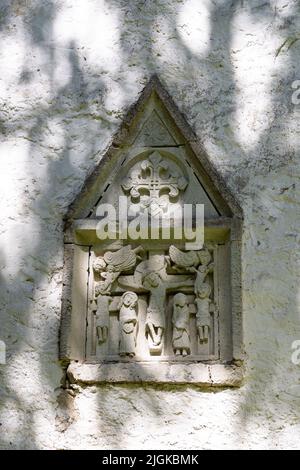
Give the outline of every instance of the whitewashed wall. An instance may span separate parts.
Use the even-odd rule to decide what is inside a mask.
[[[7,448],[266,448],[298,448],[300,435],[300,366],[291,361],[291,343],[300,338],[299,244],[300,206],[299,184],[300,104],[292,101],[292,83],[300,77],[300,9],[298,0],[133,0],[2,0],[0,4],[0,171],[1,215],[0,222],[1,310],[0,337],[7,345],[7,365],[0,365],[0,448]],[[236,195],[245,212],[243,247],[244,332],[247,365],[245,385],[237,390],[202,391],[194,387],[111,386],[78,388],[73,396],[61,392],[62,370],[57,360],[62,279],[63,247],[62,218],[86,177],[99,160],[130,104],[134,102],[153,72],[157,74],[203,143],[211,159]]]

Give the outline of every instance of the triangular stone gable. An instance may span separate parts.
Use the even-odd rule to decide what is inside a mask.
[[[129,110],[119,130],[113,138],[110,147],[93,172],[87,179],[82,190],[70,207],[66,219],[66,226],[70,225],[74,219],[94,218],[95,208],[105,192],[109,192],[110,185],[114,182],[125,160],[124,153],[127,149],[142,151],[146,148],[177,149],[183,148],[188,159],[187,164],[191,167],[198,182],[198,187],[194,187],[198,197],[198,202],[205,204],[208,218],[221,216],[230,217],[236,216],[241,219],[242,212],[238,204],[222,179],[217,173],[210,159],[207,155],[193,131],[157,77],[153,76],[142,92],[139,99]]]

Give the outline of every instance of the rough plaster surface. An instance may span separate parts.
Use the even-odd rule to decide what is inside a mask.
[[[28,448],[298,448],[300,433],[300,366],[291,362],[291,343],[300,338],[299,245],[299,127],[300,105],[292,103],[292,82],[300,77],[299,3],[295,0],[204,0],[156,0],[152,2],[119,0],[2,0],[0,7],[0,32],[1,220],[0,224],[1,308],[0,338],[7,345],[7,365],[0,365],[0,448]],[[76,387],[63,391],[64,373],[57,360],[62,281],[63,247],[62,217],[88,175],[102,156],[130,104],[134,102],[152,73],[157,73],[194,130],[201,139],[212,161],[240,202],[245,214],[243,246],[244,337],[246,356],[246,379],[242,388],[208,390],[186,385],[163,386],[113,385]]]

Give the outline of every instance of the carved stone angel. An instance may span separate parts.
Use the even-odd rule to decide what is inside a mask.
[[[106,342],[108,338],[109,320],[109,306],[112,299],[110,298],[111,287],[122,271],[126,272],[134,267],[138,259],[142,259],[136,254],[142,250],[142,247],[138,247],[133,250],[129,244],[114,252],[106,252],[103,257],[97,257],[93,264],[93,268],[94,272],[101,276],[105,280],[95,283],[96,317],[96,331],[99,344]]]
[[[211,255],[208,249],[206,248],[196,251],[192,251],[194,250],[184,252],[172,244],[169,248],[169,257],[168,259],[169,263],[172,263],[172,266],[175,270],[180,271],[186,270],[194,273],[196,269],[199,264],[207,266],[211,260]]]
[[[198,296],[198,293],[201,289],[207,275],[209,273],[213,271],[214,265],[213,263],[210,263],[211,259],[211,255],[208,249],[204,248],[203,250],[195,251],[190,251],[184,252],[179,249],[172,244],[169,249],[169,255],[170,259],[174,264],[175,270],[180,271],[188,271],[196,274],[195,286],[194,291],[196,296]]]
[[[189,270],[190,268],[198,266],[200,262],[199,256],[197,251],[190,251],[184,252],[179,249],[176,246],[172,245],[169,248],[169,258],[166,259],[170,264],[173,263],[172,267],[177,271]]]
[[[131,245],[127,245],[114,252],[109,251],[105,253],[103,257],[96,258],[93,267],[94,271],[100,275],[104,280],[98,282],[95,286],[95,296],[109,294],[111,286],[121,273],[122,272],[130,271],[135,266],[138,259],[142,259],[136,254],[143,250],[142,246],[132,249]]]

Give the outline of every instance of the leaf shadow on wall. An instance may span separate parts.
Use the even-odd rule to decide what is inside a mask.
[[[276,64],[278,49],[274,51],[274,72],[266,83],[269,102],[260,119],[267,119],[267,124],[262,131],[258,132],[252,146],[241,144],[236,126],[236,114],[244,104],[241,100],[240,87],[233,58],[232,44],[234,36],[237,32],[234,22],[240,13],[269,30],[273,28],[283,39],[293,31],[297,37],[299,29],[299,5],[289,14],[281,17],[270,1],[249,3],[241,0],[226,0],[210,3],[210,36],[208,49],[202,57],[192,52],[184,43],[177,29],[180,5],[142,2],[126,8],[123,2],[111,0],[116,9],[122,4],[121,24],[135,25],[131,35],[127,33],[120,37],[123,54],[129,61],[128,47],[132,44],[139,44],[130,54],[130,60],[138,64],[147,63],[148,71],[157,73],[191,124],[199,130],[205,129],[214,145],[226,150],[227,160],[220,169],[228,184],[246,212],[243,269],[244,303],[244,333],[247,381],[241,389],[231,392],[239,396],[239,407],[237,415],[233,406],[232,413],[237,416],[234,423],[238,431],[238,445],[248,439],[247,427],[258,414],[279,417],[299,415],[300,410],[296,403],[288,400],[287,396],[291,373],[295,368],[290,359],[291,340],[300,338],[297,293],[297,288],[291,289],[297,270],[297,217],[291,226],[291,210],[299,211],[294,181],[284,189],[280,180],[286,177],[292,181],[299,150],[299,139],[295,146],[289,143],[289,128],[295,109],[291,99],[291,83],[299,77],[299,42],[290,42],[293,46],[284,52],[288,58]],[[163,50],[156,50],[157,37],[165,31],[172,33],[168,39],[173,41],[180,68],[168,70],[166,57]],[[278,227],[289,227],[291,232],[289,242]],[[195,111],[188,104],[192,96],[196,104],[201,103]],[[266,269],[270,259],[269,270],[283,274],[280,280]],[[195,84],[199,82],[199,74],[205,91],[199,90]],[[279,444],[272,435],[268,445]],[[254,238],[249,240],[250,231],[254,231]],[[257,272],[261,272],[262,279],[257,279]],[[258,175],[262,182],[255,185]],[[162,17],[165,30],[161,29]],[[269,214],[271,204],[274,212]],[[270,430],[266,424],[265,434]],[[197,111],[202,106],[205,112]],[[256,54],[261,53],[258,46]],[[243,120],[243,113],[238,114]]]
[[[24,237],[21,254],[16,261],[18,268],[14,277],[1,277],[1,297],[3,308],[1,327],[8,350],[8,365],[0,366],[2,411],[1,446],[5,448],[31,448],[67,446],[64,442],[73,422],[66,412],[64,433],[55,433],[56,399],[64,385],[64,374],[58,363],[58,346],[60,307],[56,293],[53,300],[50,294],[61,286],[61,276],[63,241],[63,216],[86,177],[96,164],[99,152],[103,147],[101,136],[104,130],[114,131],[117,122],[102,110],[109,91],[100,75],[95,86],[92,64],[85,64],[81,45],[74,39],[69,42],[67,52],[70,75],[66,85],[57,87],[54,76],[57,50],[52,26],[58,13],[55,1],[25,3],[19,0],[1,4],[0,28],[5,29],[18,8],[22,8],[23,24],[27,39],[26,48],[37,47],[45,61],[45,69],[38,72],[25,63],[20,78],[20,85],[33,82],[36,72],[49,80],[50,98],[32,107],[31,112],[9,122],[3,117],[4,134],[8,138],[25,125],[27,131],[24,137],[29,146],[27,159],[37,192],[29,195],[24,189]],[[207,132],[216,146],[224,146],[229,159],[221,170],[231,189],[238,197],[250,220],[245,219],[245,232],[251,224],[254,235],[252,241],[247,241],[244,253],[253,258],[250,266],[244,261],[243,282],[252,293],[245,289],[246,305],[244,309],[245,341],[247,364],[247,385],[231,392],[240,398],[236,422],[240,441],[247,442],[247,426],[255,413],[281,413],[284,409],[286,415],[292,417],[292,411],[276,381],[278,374],[288,374],[294,366],[289,361],[290,350],[277,347],[280,341],[279,333],[289,321],[294,329],[299,328],[299,320],[296,316],[297,295],[284,298],[282,310],[277,313],[275,300],[271,298],[265,311],[258,313],[262,303],[255,305],[255,298],[260,299],[267,294],[263,282],[256,282],[254,276],[265,264],[273,242],[272,230],[279,224],[288,225],[289,197],[294,198],[292,187],[281,194],[275,175],[294,163],[295,156],[288,143],[288,127],[294,108],[279,91],[290,86],[299,71],[294,65],[295,77],[290,76],[290,68],[284,65],[269,83],[269,90],[274,117],[251,149],[246,151],[235,138],[232,128],[233,115],[239,105],[237,83],[231,55],[234,16],[240,11],[249,13],[257,19],[270,18],[270,24],[277,19],[268,0],[259,9],[254,1],[249,7],[242,0],[224,0],[210,5],[210,46],[204,56],[198,56],[185,45],[176,27],[180,3],[142,2],[132,5],[124,0],[108,0],[118,13],[119,24],[124,26],[119,37],[123,63],[134,61],[143,85],[155,71],[192,125],[198,129],[207,128],[208,116],[211,122]],[[188,386],[172,386],[109,385],[96,387],[99,394],[97,425],[101,436],[95,443],[120,447],[126,444],[126,432],[133,437],[135,424],[143,422],[146,414],[154,420],[153,429],[162,424],[172,431],[171,424],[180,424],[181,420],[169,407],[170,421],[164,422],[164,407],[168,402],[168,394],[180,391],[185,404],[191,392],[196,403],[203,390]],[[258,212],[268,211],[268,197],[263,187],[260,192],[252,183],[257,174],[266,179],[269,174],[274,175],[274,191],[282,208],[265,223],[264,250],[258,246],[260,226],[256,221]],[[174,75],[154,47],[158,32],[152,28],[162,19],[166,25],[172,33],[176,54],[180,59],[180,67]],[[7,440],[4,419],[10,406],[18,408],[14,442]],[[284,247],[280,240],[274,261],[277,273],[281,262],[289,275],[290,246]],[[54,437],[41,436],[35,415],[47,409],[45,424],[49,417]],[[128,411],[118,416],[118,408],[110,407],[109,393],[116,390],[118,399],[129,403]],[[263,326],[265,316],[272,316],[273,336],[262,326],[257,332],[257,315],[261,315]],[[277,151],[271,142],[277,132],[286,142],[287,152]],[[298,64],[298,46],[297,42],[288,52],[290,65]],[[47,141],[51,132],[59,132],[61,143],[57,148]],[[115,422],[114,433],[103,438],[101,431],[111,422]],[[12,377],[20,374],[20,363],[27,364],[19,378],[23,387],[15,387]],[[287,17],[281,27],[283,32],[296,22],[295,17]],[[125,76],[121,66],[112,73],[112,80]],[[191,427],[190,444],[197,442],[198,430]],[[194,419],[198,423],[207,420],[207,414],[203,411]],[[122,90],[125,97],[132,84],[124,80]],[[36,387],[40,390],[40,400],[28,392]],[[197,107],[190,109],[187,97],[192,96]],[[233,163],[230,159],[232,148],[239,158]],[[204,91],[197,89],[200,74]],[[285,351],[287,355],[284,369],[281,365]],[[11,336],[12,324],[19,335]],[[224,141],[224,127],[230,137]],[[137,409],[136,402],[143,403],[142,410]],[[202,105],[208,113],[197,112]],[[294,400],[293,413],[299,414]],[[280,257],[283,250],[286,255],[285,261]],[[143,446],[147,446],[147,429]],[[37,253],[43,253],[42,263]],[[157,449],[163,444],[157,440]],[[99,112],[95,117],[95,105]],[[83,152],[79,160],[77,152]],[[82,441],[89,438],[83,434]],[[278,93],[270,92],[279,88]]]
[[[15,264],[15,277],[1,279],[1,298],[6,305],[1,322],[1,331],[7,346],[7,365],[0,367],[2,396],[1,413],[3,420],[1,431],[1,447],[19,449],[57,446],[59,434],[55,434],[56,397],[60,394],[60,380],[64,382],[64,372],[58,363],[58,341],[60,321],[60,306],[53,294],[56,289],[61,290],[61,273],[63,250],[63,216],[69,204],[83,182],[86,172],[90,170],[97,151],[99,125],[97,121],[86,128],[85,154],[86,160],[79,169],[75,164],[75,142],[79,140],[81,113],[90,114],[89,100],[101,101],[105,87],[99,77],[97,88],[86,93],[87,81],[79,63],[79,47],[72,40],[68,47],[68,59],[71,71],[68,83],[61,88],[55,89],[53,75],[56,65],[56,50],[54,38],[51,34],[56,12],[55,2],[48,1],[38,5],[33,2],[22,8],[23,25],[28,43],[27,48],[35,46],[44,58],[45,69],[32,70],[25,62],[20,78],[20,86],[33,80],[36,73],[43,73],[49,81],[51,93],[48,101],[36,102],[28,114],[21,114],[12,122],[5,123],[5,134],[8,139],[23,125],[27,129],[24,137],[29,143],[27,162],[30,166],[31,180],[35,189],[30,193],[24,188],[22,214],[11,215],[23,229],[23,238]],[[62,144],[54,149],[45,144],[51,133],[51,124],[57,120]],[[7,440],[6,427],[9,423],[8,414],[10,405],[16,424],[13,439]],[[6,19],[4,27],[10,24],[9,14],[16,15],[15,8],[24,3],[14,1],[2,11]],[[47,409],[44,427],[36,422],[43,413],[43,408]],[[52,425],[53,433],[49,440],[49,425]],[[36,393],[40,393],[40,400],[36,400]],[[37,427],[43,431],[37,436]],[[104,125],[110,126],[108,118]],[[11,379],[18,376],[18,380]],[[18,383],[18,388],[13,384]]]

